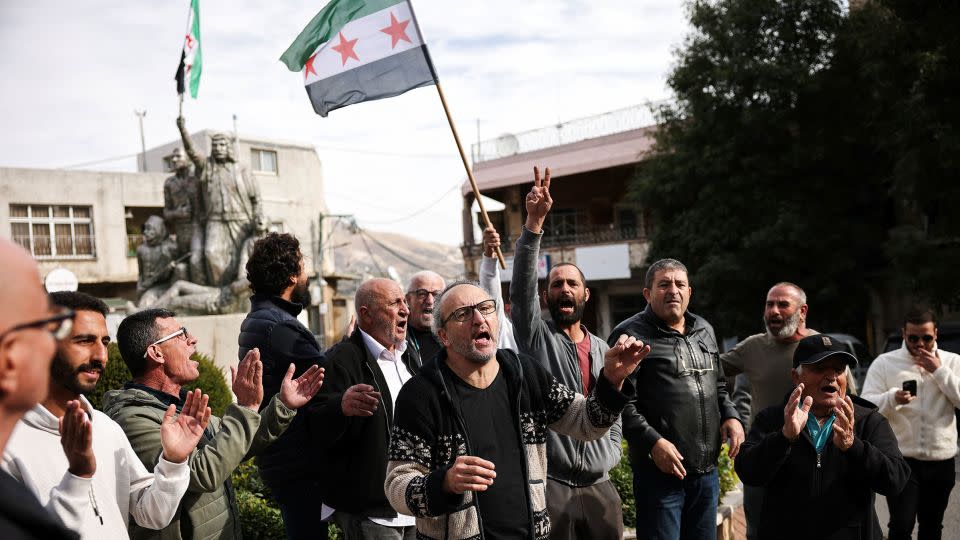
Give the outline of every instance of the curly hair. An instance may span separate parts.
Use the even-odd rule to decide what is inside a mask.
[[[299,276],[301,269],[302,254],[299,241],[293,236],[287,233],[270,233],[257,241],[246,265],[246,275],[253,293],[271,295],[280,295],[282,291],[290,285],[290,278]]]

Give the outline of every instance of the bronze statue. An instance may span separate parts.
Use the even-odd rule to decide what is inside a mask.
[[[142,227],[144,243],[137,247],[137,259],[139,270],[139,278],[137,283],[138,303],[148,305],[153,303],[167,288],[174,275],[174,271],[177,261],[177,246],[169,237],[163,220],[160,216],[154,215],[149,217]]]
[[[186,272],[180,272],[178,277],[202,284],[207,282],[205,266],[203,262],[203,231],[199,220],[198,197],[198,179],[190,173],[190,163],[182,149],[176,147],[170,157],[172,168],[175,173],[164,182],[164,217],[169,229],[176,235],[177,257],[182,258],[189,253],[188,261],[185,265]]]
[[[199,180],[198,196],[200,216],[204,229],[203,253],[206,263],[208,284],[217,287],[224,287],[237,279],[240,249],[246,239],[252,235],[258,224],[263,221],[262,204],[259,187],[246,168],[239,165],[231,153],[229,139],[223,134],[216,134],[211,137],[211,155],[206,158],[199,155],[185,126],[185,119],[181,116],[176,119],[186,152],[195,166],[196,175]]]

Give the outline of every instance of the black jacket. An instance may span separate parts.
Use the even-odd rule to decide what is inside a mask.
[[[4,471],[0,471],[0,538],[7,540],[57,540],[61,539],[74,540],[80,537],[77,533],[66,528],[55,515],[44,508],[33,494],[26,487]]]
[[[299,376],[312,365],[318,363],[322,355],[318,342],[310,332],[296,317],[302,309],[302,305],[289,302],[279,297],[258,294],[251,297],[251,310],[242,323],[238,340],[240,361],[252,348],[259,348],[263,367],[262,381],[264,392],[261,410],[270,404],[270,398],[280,391],[280,386],[290,364],[295,364],[295,377]],[[282,500],[290,489],[300,492],[304,486],[304,474],[316,478],[321,474],[317,470],[318,461],[305,450],[308,440],[305,415],[298,414],[284,434],[257,457],[257,461],[262,479]]]
[[[818,457],[807,430],[792,445],[782,434],[785,402],[765,409],[757,416],[747,439],[735,461],[735,469],[744,484],[766,487],[759,527],[759,538],[876,539],[881,539],[881,528],[874,510],[875,494],[894,495],[901,491],[909,479],[910,469],[900,453],[897,441],[887,421],[872,403],[851,395],[854,406],[854,445],[844,453],[834,446],[831,437]]]
[[[322,450],[323,481],[321,491],[324,503],[337,510],[369,517],[391,518],[396,516],[383,491],[389,444],[389,435],[393,422],[393,406],[388,385],[374,357],[369,352],[358,328],[348,340],[342,341],[327,351],[320,365],[326,370],[324,383],[317,397],[317,402],[308,406],[307,419],[313,448]],[[381,403],[372,417],[348,417],[343,414],[341,404],[343,393],[356,384],[372,385],[381,395]],[[405,352],[401,357],[412,376],[419,371],[420,366]]]
[[[685,312],[686,334],[678,333],[658,318],[649,306],[645,310],[622,322],[611,333],[607,343],[613,346],[621,334],[633,336],[651,346],[651,351],[633,374],[637,395],[636,401],[625,408],[622,415],[623,434],[629,445],[632,463],[638,464],[647,459],[654,444],[663,437],[675,445],[684,459],[684,467],[688,472],[705,473],[714,470],[720,449],[720,426],[727,418],[741,419],[729,398],[713,329],[704,319],[689,312]]]

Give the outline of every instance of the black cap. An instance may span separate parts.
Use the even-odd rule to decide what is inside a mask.
[[[825,334],[816,334],[804,338],[799,342],[794,354],[793,361],[793,367],[796,368],[800,365],[805,364],[814,364],[833,356],[842,356],[847,365],[852,368],[856,367],[858,364],[856,357],[851,354],[844,343],[835,337]]]

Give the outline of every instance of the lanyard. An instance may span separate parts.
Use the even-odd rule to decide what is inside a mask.
[[[808,417],[806,427],[813,441],[817,454],[821,453],[827,441],[832,433],[832,426],[837,416],[831,415],[821,427],[816,418],[811,413]]]

